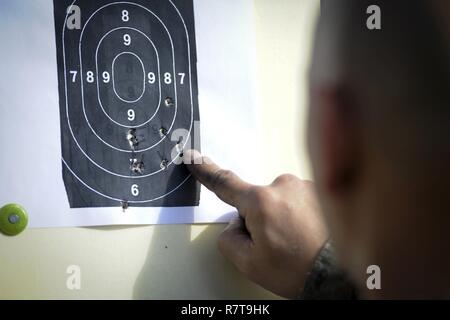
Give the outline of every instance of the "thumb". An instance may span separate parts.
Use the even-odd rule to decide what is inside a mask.
[[[249,268],[253,242],[247,230],[246,231],[244,220],[240,217],[236,217],[231,220],[229,224],[219,236],[218,241],[218,245],[220,252],[236,266],[238,270],[245,274],[249,274]]]

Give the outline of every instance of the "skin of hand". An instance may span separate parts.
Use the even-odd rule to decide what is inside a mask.
[[[222,169],[210,160],[194,150],[190,150],[184,153],[183,161],[196,179],[219,197],[223,201],[235,207],[239,213],[239,217],[234,218],[219,236],[218,245],[220,252],[233,263],[239,271],[255,283],[276,294],[286,298],[294,298],[300,296],[306,278],[313,265],[315,258],[328,238],[328,231],[320,210],[313,183],[308,181],[303,181],[292,175],[283,175],[275,179],[273,183],[267,186],[260,186],[252,185],[244,181],[231,171]]]

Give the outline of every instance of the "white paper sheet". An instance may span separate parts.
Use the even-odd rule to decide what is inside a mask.
[[[168,208],[130,208],[124,213],[121,208],[104,208],[70,209],[62,177],[57,72],[53,8],[52,0],[1,0],[0,5],[0,72],[0,206],[9,203],[18,203],[25,207],[29,215],[29,227],[53,227],[84,226],[227,222],[235,213],[235,209],[218,200],[216,196],[202,187],[199,207]],[[255,100],[255,59],[251,1],[229,0],[194,0],[197,47],[202,150],[222,166],[232,169],[246,179],[257,181],[259,172],[258,157],[262,152],[258,131],[257,111]]]

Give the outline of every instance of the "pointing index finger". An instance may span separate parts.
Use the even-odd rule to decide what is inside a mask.
[[[200,153],[194,150],[189,150],[184,153],[183,160],[188,168],[197,180],[210,190],[214,192],[221,200],[239,209],[245,200],[246,198],[246,194],[251,186],[252,185],[244,181],[231,171],[222,169],[210,159],[201,155]]]

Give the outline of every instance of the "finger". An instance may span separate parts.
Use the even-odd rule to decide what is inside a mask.
[[[251,185],[241,179],[231,171],[222,169],[214,163],[208,158],[201,155],[198,151],[193,150],[189,150],[184,153],[183,160],[195,178],[213,192],[223,201],[237,208],[246,200],[246,195]]]
[[[218,241],[219,249],[223,255],[233,263],[239,270],[245,274],[247,274],[251,271],[249,270],[251,255],[252,241],[251,237],[245,228],[245,224],[243,218],[237,217],[232,219],[229,224],[220,235]]]

